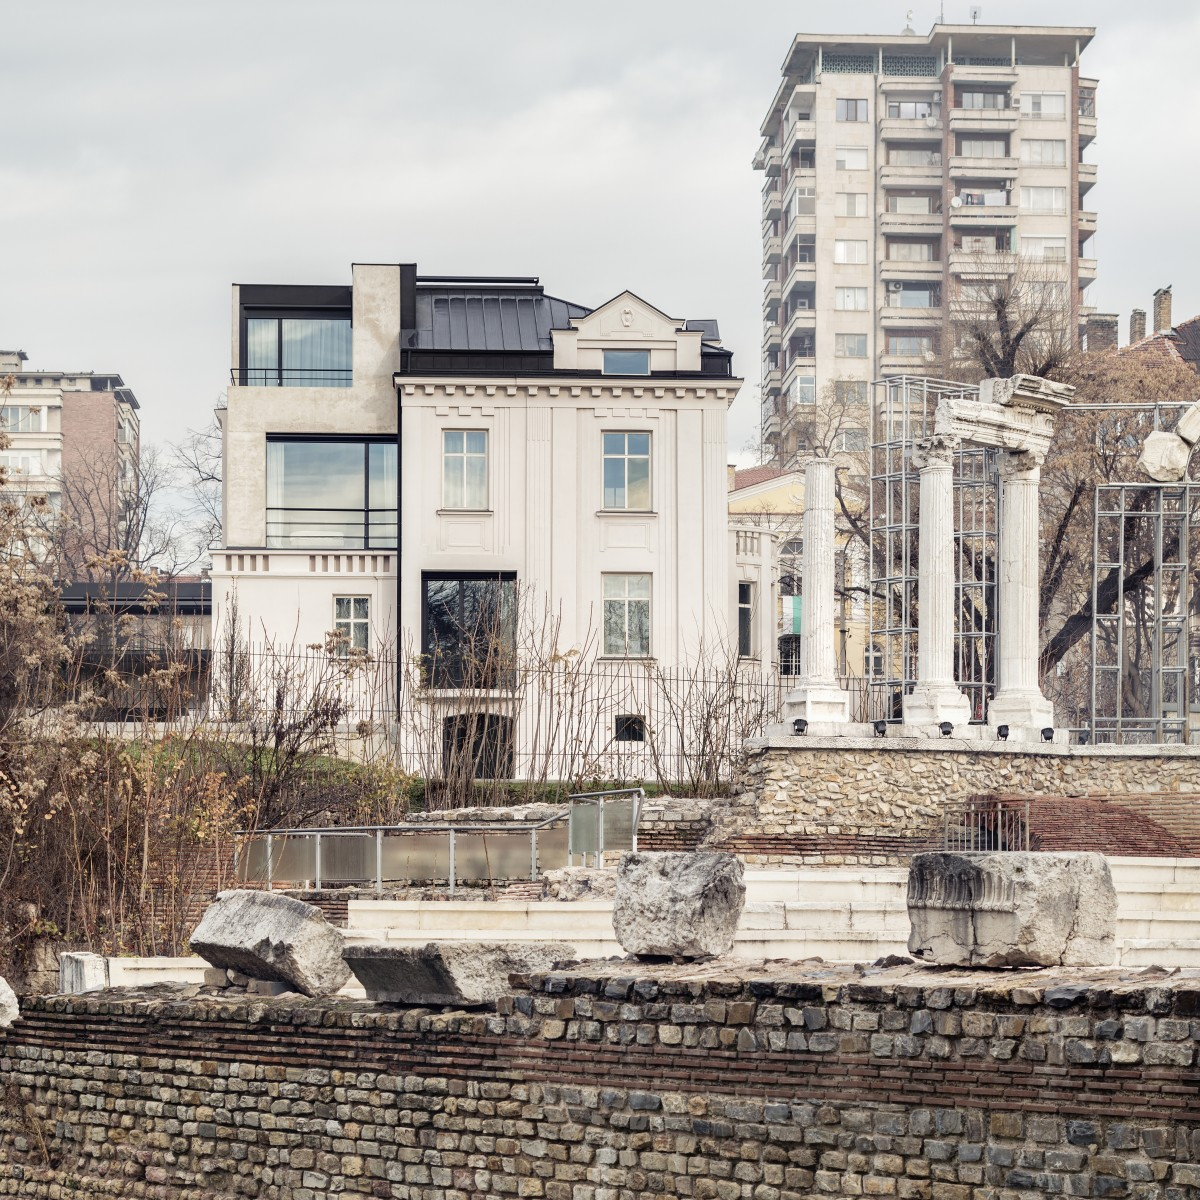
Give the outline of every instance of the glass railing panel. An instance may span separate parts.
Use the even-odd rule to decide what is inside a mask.
[[[383,875],[385,884],[442,880],[448,879],[450,863],[448,833],[444,832],[385,836],[383,842]]]
[[[335,883],[364,883],[375,879],[375,836],[366,834],[348,834],[344,835],[323,835],[321,839],[321,877],[323,885],[331,885]]]
[[[599,802],[580,802],[571,805],[569,817],[569,854],[593,854],[599,852]]]
[[[561,822],[557,824],[537,831],[538,872],[560,869],[568,865],[569,828],[567,822]]]
[[[605,851],[631,850],[633,846],[633,832],[634,828],[632,800],[612,800],[605,803],[603,807],[603,827],[604,837],[603,842]]]
[[[272,837],[272,877],[273,881],[298,882],[315,880],[316,872],[315,838],[309,835],[294,835]]]

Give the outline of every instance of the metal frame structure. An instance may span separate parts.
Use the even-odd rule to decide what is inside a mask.
[[[1189,700],[1189,636],[1190,550],[1193,537],[1200,528],[1200,483],[1099,485],[1094,493],[1091,658],[1091,741],[1101,743],[1185,744],[1190,741]],[[1101,589],[1111,582],[1116,584],[1101,600]]]
[[[919,477],[911,462],[913,444],[931,433],[938,401],[948,397],[977,398],[978,387],[929,377],[905,376],[875,381],[872,390],[871,420],[870,553],[870,631],[873,648],[882,654],[883,674],[870,679],[872,715],[890,720],[900,719],[900,698],[916,681],[917,651],[917,545]],[[983,721],[996,684],[996,564],[998,560],[999,477],[995,450],[969,447],[958,450],[955,465],[955,656],[956,678],[971,702],[973,721]]]

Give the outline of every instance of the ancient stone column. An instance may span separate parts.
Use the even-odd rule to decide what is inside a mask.
[[[834,644],[835,630],[835,573],[834,462],[829,459],[812,459],[806,465],[803,525],[802,586],[802,622],[800,648],[800,684],[785,697],[784,718],[789,723],[799,716],[810,722],[846,724],[849,714],[848,697],[838,684]]]
[[[970,702],[955,683],[953,670],[955,577],[953,465],[959,438],[937,434],[916,444],[911,459],[919,471],[918,612],[918,678],[913,692],[903,698],[903,724],[929,727],[949,720],[953,725],[967,725],[971,716]]]
[[[1039,492],[1041,455],[1030,452],[1014,453],[1002,452],[999,457],[1001,481],[998,604],[1000,615],[998,689],[988,708],[988,725],[1036,731],[1054,724],[1053,706],[1040,692],[1038,667],[1039,647]]]

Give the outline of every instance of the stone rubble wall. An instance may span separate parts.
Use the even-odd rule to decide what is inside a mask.
[[[18,1024],[0,1038],[0,1195],[157,1197],[163,1200],[232,1200],[233,1196],[314,1200],[333,1195],[459,1200],[509,1196],[567,1200],[631,1200],[683,1196],[706,1200],[792,1200],[819,1195],[964,1200],[1057,1195],[1182,1200],[1200,1196],[1200,985],[1197,981],[1106,973],[1022,973],[981,980],[978,972],[932,972],[898,982],[815,965],[704,972],[623,962],[526,977],[490,1011],[450,1012],[376,1007],[363,1002],[245,999],[118,992],[31,1000]]]
[[[723,812],[718,810],[705,847],[731,849],[755,865],[892,865],[905,862],[912,853],[940,846],[946,808],[973,796],[994,794],[1105,799],[1119,809],[1125,796],[1133,811],[1164,824],[1174,812],[1178,827],[1200,827],[1191,793],[1200,793],[1200,753],[1190,747],[1118,748],[1025,745],[999,749],[993,744],[930,741],[925,748],[910,741],[818,738],[767,739],[750,746],[738,796]],[[1164,840],[1163,854],[1179,855],[1178,830]],[[1125,853],[1119,846],[1108,846],[1107,853]]]

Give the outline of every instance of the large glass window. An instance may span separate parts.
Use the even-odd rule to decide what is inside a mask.
[[[647,657],[650,653],[650,598],[651,576],[647,574],[603,574],[602,582],[604,654],[609,656],[632,657]]]
[[[811,405],[815,403],[816,395],[816,384],[814,375],[799,374],[792,381],[790,388],[791,401],[795,404]]]
[[[1054,93],[1022,92],[1021,97],[1021,116],[1037,119],[1064,119],[1066,112],[1066,93]]]
[[[837,169],[854,170],[866,170],[868,165],[868,155],[866,147],[837,147],[835,153],[835,165]]]
[[[246,320],[245,383],[252,386],[347,387],[352,386],[352,334],[350,318],[254,317]]]
[[[864,264],[867,260],[867,240],[835,240],[834,251],[834,262],[841,264]]]
[[[840,192],[836,194],[835,209],[837,215],[855,217],[865,217],[867,213],[867,193],[856,193]]]
[[[931,334],[887,333],[887,354],[902,357],[923,357],[934,352],[934,339]]]
[[[1023,186],[1020,190],[1021,209],[1025,211],[1060,213],[1066,212],[1066,189],[1061,187],[1045,187]]]
[[[515,656],[516,576],[512,573],[425,573],[422,577],[423,601],[422,644],[426,681],[433,688],[489,689],[504,686],[511,679]]]
[[[1007,142],[1006,138],[970,137],[965,136],[960,138],[959,154],[965,157],[980,158],[999,158],[1007,156]]]
[[[1031,165],[1066,165],[1066,145],[1064,140],[1048,139],[1021,139],[1021,161]]]
[[[798,187],[793,194],[792,213],[793,217],[808,216],[815,214],[815,187]]]
[[[1004,109],[1008,107],[1008,97],[1005,91],[974,91],[964,90],[959,92],[959,107],[967,109]]]
[[[939,166],[942,160],[941,151],[922,146],[891,146],[888,151],[888,162],[893,165],[926,167],[927,166]]]
[[[940,284],[922,281],[892,281],[887,284],[887,307],[912,308],[934,308],[939,306],[941,302]]]
[[[867,354],[867,334],[842,334],[835,334],[835,357],[865,358]]]
[[[43,432],[45,428],[45,411],[41,406],[9,405],[0,408],[0,433],[30,433]]]
[[[836,102],[836,120],[843,122],[867,122],[867,99],[846,99],[838,98]]]
[[[836,402],[841,405],[866,404],[868,388],[866,380],[837,380],[834,385]]]
[[[486,431],[467,431],[445,430],[443,434],[443,478],[442,505],[444,509],[483,511],[488,509],[488,435]]]
[[[625,509],[648,511],[651,507],[650,474],[650,433],[605,432],[603,436],[603,507],[607,509]]]
[[[935,114],[935,106],[931,100],[916,100],[912,101],[888,101],[888,117],[892,119],[925,119]]]
[[[267,506],[266,543],[268,547],[301,547],[309,549],[394,548],[397,544],[397,449],[394,442],[362,440],[334,440],[273,438],[267,442]]]
[[[867,307],[867,289],[863,287],[840,287],[835,289],[835,309],[843,311],[865,311]]]
[[[755,586],[753,582],[740,581],[738,585],[738,657],[749,658],[754,656],[754,627],[753,620],[755,605]]]
[[[932,261],[936,259],[935,248],[935,243],[928,241],[897,239],[887,239],[887,258],[892,261]]]
[[[1065,237],[1023,236],[1021,240],[1021,248],[1022,254],[1030,258],[1063,261],[1066,257],[1067,246]]]

